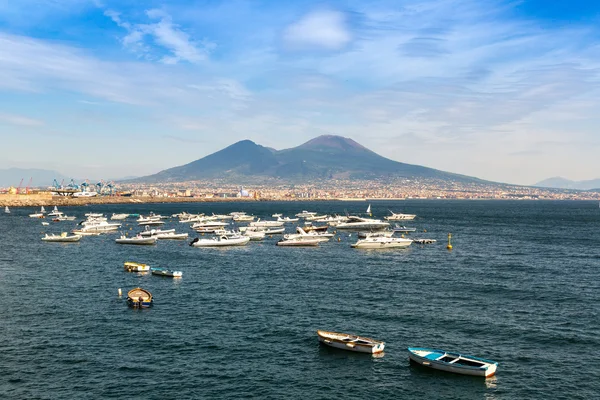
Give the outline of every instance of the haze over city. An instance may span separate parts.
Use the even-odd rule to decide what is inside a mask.
[[[531,0],[516,1],[472,0],[280,2],[266,1],[209,1],[21,0],[0,2],[0,134],[3,151],[0,168],[44,168],[83,178],[110,178],[147,175],[198,159],[245,138],[275,149],[294,147],[324,133],[349,137],[389,159],[500,182],[531,184],[556,175],[577,180],[598,178],[600,169],[598,125],[599,89],[598,15],[600,3],[581,0],[566,2]]]

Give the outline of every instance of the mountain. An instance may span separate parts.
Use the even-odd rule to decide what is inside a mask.
[[[299,146],[279,151],[259,145],[249,140],[243,140],[213,154],[187,164],[161,171],[156,174],[135,179],[129,182],[176,182],[219,178],[242,183],[251,179],[272,178],[293,181],[316,179],[367,179],[390,178],[434,178],[465,182],[484,182],[478,179],[462,175],[454,174],[426,167],[398,162],[383,157],[368,149],[351,139],[332,135],[325,135],[313,139]]]
[[[587,190],[596,189],[600,188],[600,179],[587,180],[579,181],[573,181],[565,178],[559,177],[555,177],[546,179],[535,184],[532,186],[550,188],[564,189]]]
[[[70,179],[58,172],[52,170],[34,169],[11,168],[9,169],[0,169],[0,187],[9,187],[11,186],[18,187],[22,180],[21,187],[27,187],[31,181],[31,187],[44,187],[52,185],[54,179],[60,182],[64,179],[67,183]]]

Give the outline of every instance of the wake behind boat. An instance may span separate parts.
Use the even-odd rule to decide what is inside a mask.
[[[422,348],[408,348],[410,360],[420,365],[438,370],[466,375],[488,377],[495,375],[498,364],[497,362],[472,356],[464,355],[457,353],[451,353],[441,350]]]
[[[346,350],[357,352],[374,354],[383,352],[385,346],[384,342],[364,337],[343,333],[333,332],[318,330],[317,333],[320,343],[336,348]]]

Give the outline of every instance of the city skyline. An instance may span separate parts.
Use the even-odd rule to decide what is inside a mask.
[[[599,178],[600,162],[596,156],[600,140],[594,129],[598,126],[598,19],[600,5],[581,0],[562,5],[540,1],[452,0],[398,1],[305,1],[283,4],[272,2],[159,1],[69,0],[28,0],[0,3],[0,133],[4,150],[0,170],[12,167],[54,169],[66,175],[92,178],[148,175],[204,157],[245,138],[274,149],[292,148],[324,133],[348,137],[389,159],[500,182],[529,185],[556,175],[579,181]]]

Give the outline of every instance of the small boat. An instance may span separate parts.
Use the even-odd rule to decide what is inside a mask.
[[[298,222],[299,220],[299,218],[294,218],[286,217],[284,218],[278,217],[277,220],[279,222],[287,223]]]
[[[208,239],[202,239],[196,238],[188,245],[195,247],[215,247],[238,246],[244,246],[250,241],[250,237],[240,236],[229,236],[224,235]]]
[[[436,242],[436,239],[421,238],[420,238],[413,239],[413,242],[419,244],[432,244]]]
[[[371,232],[361,231],[356,235],[360,238],[377,237],[392,237],[394,233],[393,231],[379,231]]]
[[[9,212],[10,214],[10,210],[8,206],[5,206],[4,212],[8,214]]]
[[[316,215],[309,216],[304,219],[307,221],[319,221],[324,220],[328,218],[328,215],[318,215],[314,214]]]
[[[243,236],[245,236],[249,237],[251,241],[259,241],[264,239],[265,237],[265,231],[261,231],[245,230],[243,234]]]
[[[295,215],[296,217],[303,218],[309,217],[318,214],[315,212],[311,212],[304,210],[302,212]]]
[[[156,244],[157,238],[155,237],[141,237],[143,236],[128,237],[121,235],[122,236],[114,241],[119,244],[142,245],[152,245]]]
[[[390,237],[370,237],[358,240],[358,241],[350,246],[354,248],[365,249],[375,249],[398,248],[402,248],[410,246],[413,241],[411,239]]]
[[[264,230],[265,235],[281,234],[285,232],[285,228],[281,227],[281,228],[274,227],[276,228],[269,228]]]
[[[41,224],[44,226],[46,226],[51,225],[47,222],[42,222]]]
[[[371,215],[371,204],[369,204],[367,209],[366,212],[367,214]]]
[[[153,301],[152,294],[147,290],[138,287],[138,288],[133,289],[128,292],[127,302],[129,307],[136,308],[147,308],[153,305]]]
[[[113,213],[111,217],[111,220],[122,220],[126,219],[131,215],[126,213],[121,213],[117,214]]]
[[[176,271],[160,268],[153,268],[152,267],[151,272],[153,275],[169,277],[178,278],[182,277],[182,272],[180,271]]]
[[[422,348],[408,348],[409,356],[410,360],[420,365],[431,368],[443,371],[474,376],[489,377],[494,375],[496,371],[498,363],[494,361],[457,353],[451,353],[441,350]]]
[[[161,240],[184,240],[188,238],[188,233],[180,233],[171,232],[167,233],[162,233],[151,236]]]
[[[162,234],[175,233],[175,229],[162,230],[160,229],[149,229],[149,227],[146,227],[146,230],[141,232],[140,233],[141,236],[147,237],[160,235]]]
[[[44,213],[32,213],[34,214],[29,214],[29,217],[32,218],[45,218],[45,217]]]
[[[80,235],[68,235],[68,233],[64,232],[59,235],[51,234],[46,234],[43,238],[42,236],[42,241],[51,242],[59,242],[63,243],[78,242],[83,237]]]
[[[71,232],[78,235],[83,236],[98,236],[102,234],[102,232],[92,231],[76,230],[72,230]],[[43,222],[42,224],[44,224]]]
[[[150,219],[148,220],[144,220],[140,222],[138,222],[138,225],[143,226],[155,226],[162,225],[166,222],[159,220],[161,219]]]
[[[103,216],[103,214],[101,213],[87,213],[83,216],[90,218],[102,218]]]
[[[276,243],[277,246],[298,247],[311,247],[318,246],[323,241],[318,238],[294,237],[295,238],[282,239]]]
[[[278,221],[266,220],[262,220],[262,222],[259,218],[256,222],[251,222],[248,226],[259,227],[270,228],[283,226],[283,222]]]
[[[396,224],[393,229],[394,232],[404,233],[415,232],[416,230],[416,228],[412,227],[400,226]]]
[[[251,215],[239,214],[233,216],[233,220],[237,222],[248,222],[253,221],[255,217]]]
[[[335,348],[357,352],[374,354],[383,352],[385,346],[384,342],[364,337],[343,333],[331,332],[319,330],[318,329],[317,334],[320,342]]]
[[[63,213],[58,210],[56,205],[50,213],[46,214],[50,217],[54,217],[53,216],[57,217],[62,215]]]
[[[319,226],[310,224],[312,225],[305,225],[305,226],[301,228],[306,232],[316,231],[317,232],[324,232],[328,230],[328,226],[326,225]]]
[[[280,213],[274,213],[276,214],[272,214],[273,219],[274,218],[278,218],[282,217],[282,214]]]
[[[129,261],[124,263],[124,269],[129,272],[147,272],[150,270],[150,266],[146,264],[134,262],[129,262]]]
[[[385,219],[389,221],[408,220],[412,220],[417,216],[413,214],[409,214],[395,213],[390,210],[389,210],[392,215],[384,217]]]

